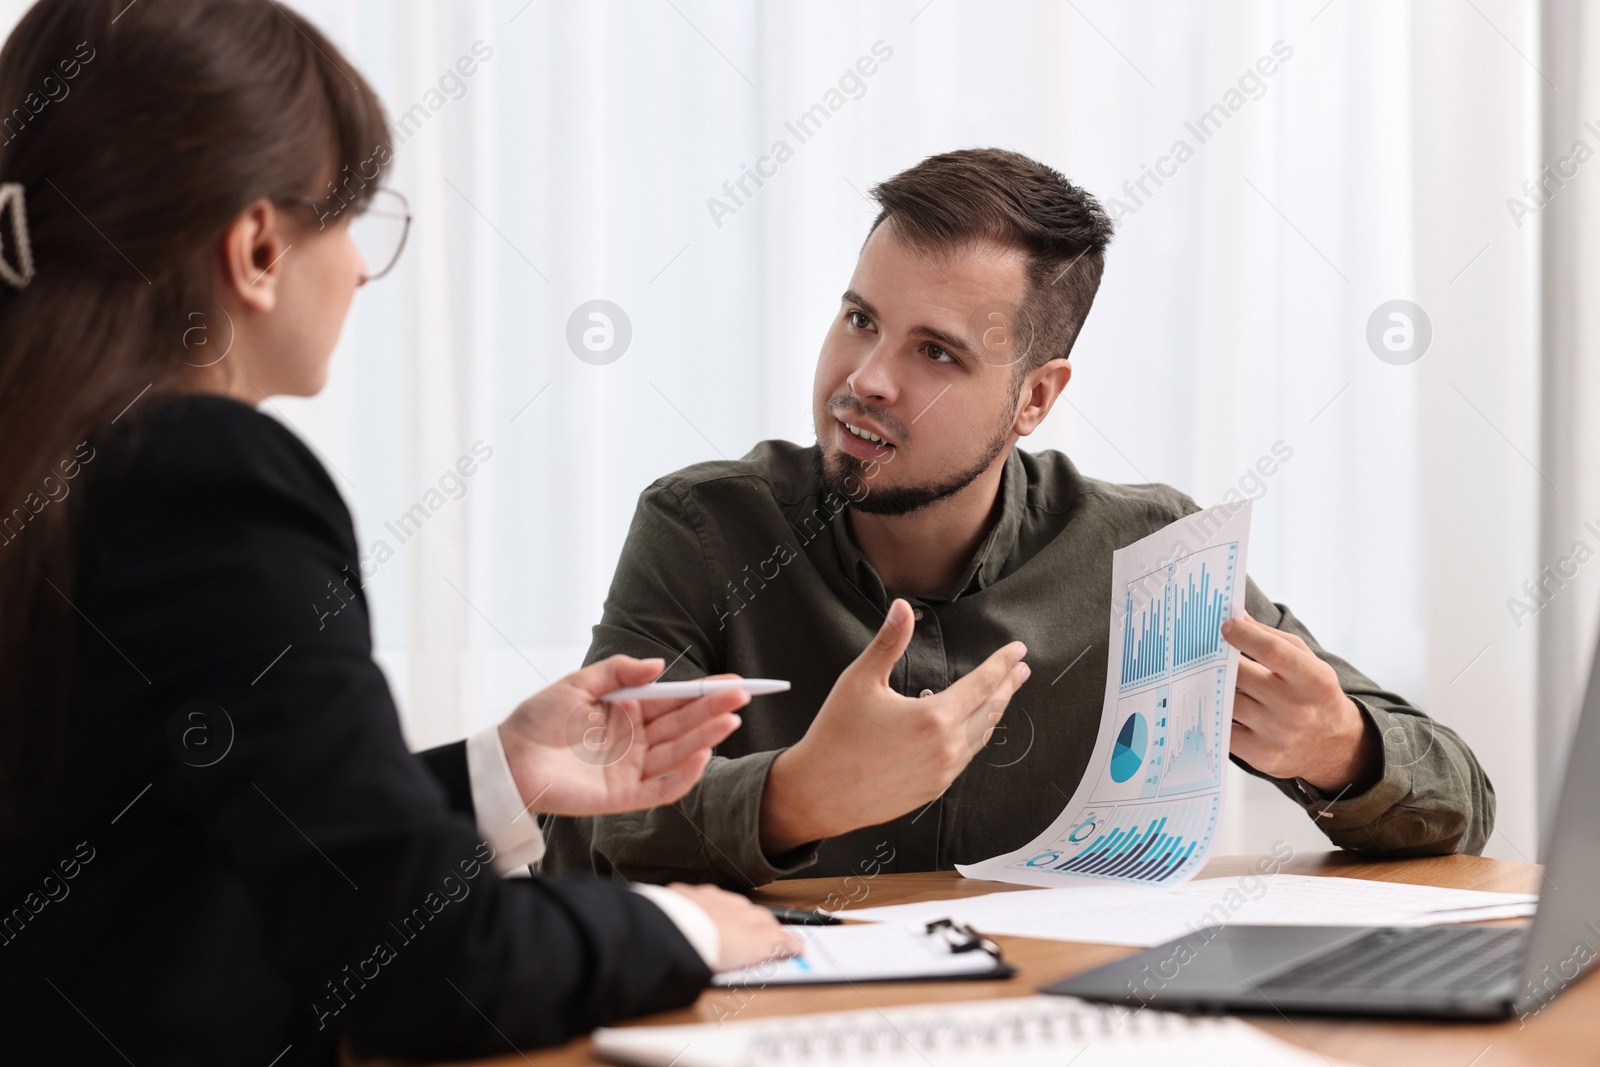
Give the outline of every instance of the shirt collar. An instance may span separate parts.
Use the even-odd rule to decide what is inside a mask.
[[[1003,467],[998,496],[1001,502],[999,516],[969,562],[960,579],[950,588],[930,592],[919,599],[933,601],[947,601],[978,592],[1000,580],[1016,551],[1028,494],[1028,475],[1017,449],[1013,447]],[[862,591],[872,596],[881,604],[887,604],[888,594],[879,577],[861,552],[850,532],[845,509],[840,510],[833,519],[836,546],[842,567]]]

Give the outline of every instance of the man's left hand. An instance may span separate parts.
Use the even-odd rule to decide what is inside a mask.
[[[1315,655],[1304,640],[1244,616],[1223,621],[1222,636],[1245,655],[1240,660],[1233,716],[1231,752],[1259,771],[1277,778],[1299,777],[1326,794],[1361,793],[1376,782],[1382,771],[1382,748],[1377,729],[1342,689],[1334,669]]]

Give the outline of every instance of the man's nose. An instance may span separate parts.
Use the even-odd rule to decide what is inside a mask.
[[[847,379],[847,384],[853,394],[859,398],[886,406],[893,403],[897,395],[897,389],[894,382],[891,351],[888,345],[879,342],[867,355],[864,361]]]

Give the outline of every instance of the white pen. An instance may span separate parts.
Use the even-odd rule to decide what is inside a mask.
[[[651,699],[696,698],[723,690],[742,689],[754,696],[785,692],[790,689],[789,681],[768,679],[702,679],[694,681],[658,682],[615,690],[598,697],[601,702],[635,699],[646,700]]]

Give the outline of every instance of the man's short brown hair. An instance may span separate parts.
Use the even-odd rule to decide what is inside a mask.
[[[1012,326],[1022,335],[1019,374],[1057,358],[1067,358],[1087,316],[1102,277],[1105,251],[1114,228],[1097,199],[1055,170],[1018,152],[988,148],[959,150],[932,156],[872,188],[871,195],[882,207],[868,235],[887,220],[893,220],[896,234],[912,245],[933,252],[945,252],[985,241],[1021,250],[1028,256],[1028,287]]]

